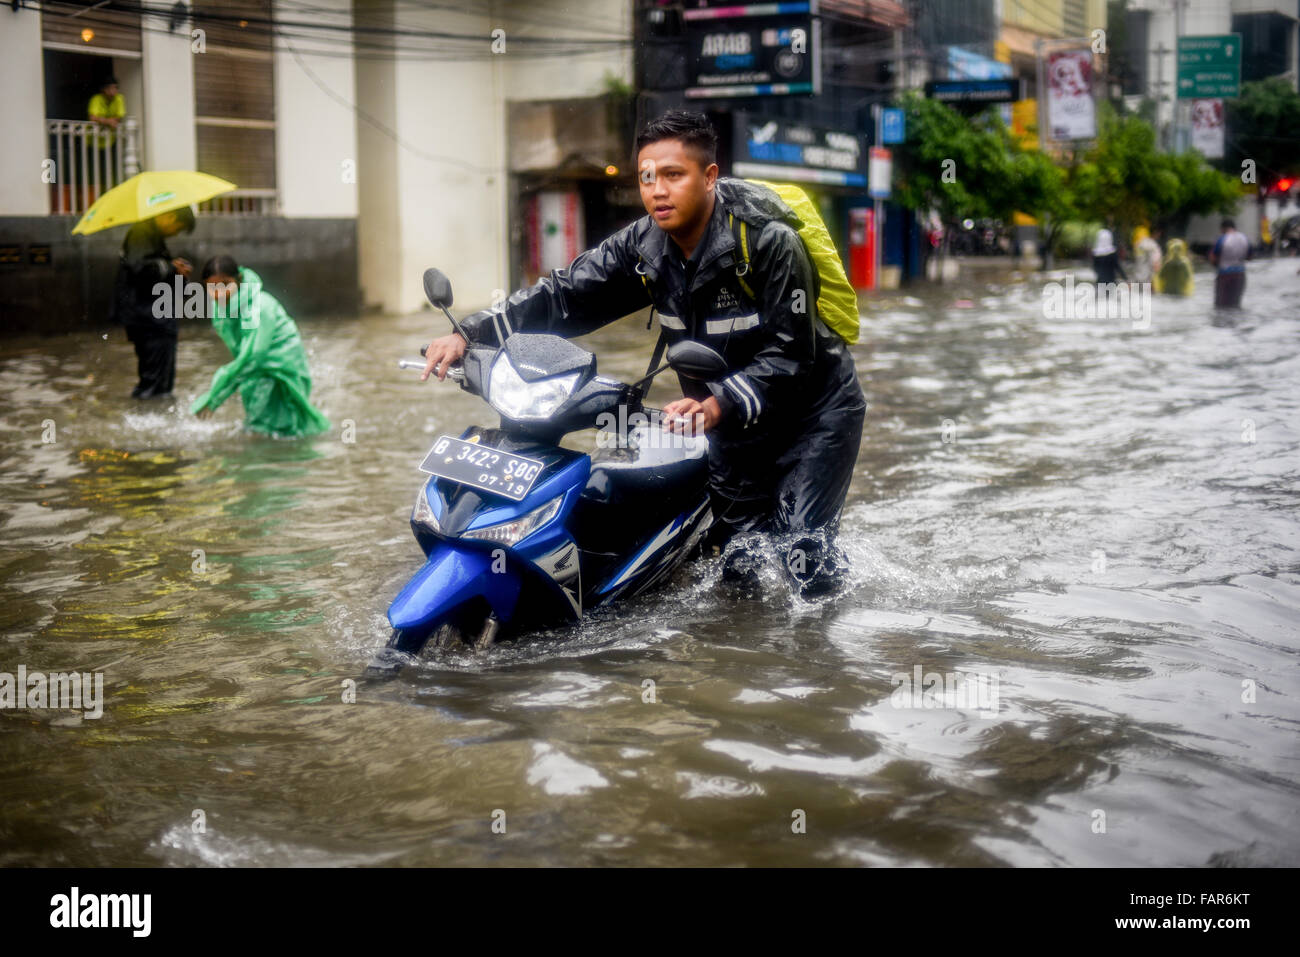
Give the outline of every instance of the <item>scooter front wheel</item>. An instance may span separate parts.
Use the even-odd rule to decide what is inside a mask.
[[[370,661],[365,671],[367,677],[389,678],[395,677],[402,668],[414,663],[431,635],[430,629],[400,629],[394,629],[388,643]]]

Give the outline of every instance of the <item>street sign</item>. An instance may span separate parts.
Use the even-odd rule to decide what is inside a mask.
[[[869,195],[874,198],[881,199],[886,199],[890,196],[892,175],[892,151],[879,147],[871,147],[869,154]]]
[[[900,108],[886,108],[882,110],[881,141],[884,145],[904,143],[905,138],[905,125],[904,110]]]
[[[925,83],[925,93],[928,98],[951,103],[990,103],[1013,102],[1020,99],[1020,79],[1004,79],[943,81],[933,81]]]
[[[1236,97],[1240,95],[1241,49],[1241,34],[1186,36],[1178,38],[1177,97],[1194,99]]]

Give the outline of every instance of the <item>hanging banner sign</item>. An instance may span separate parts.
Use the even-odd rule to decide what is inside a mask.
[[[1198,150],[1208,159],[1221,159],[1224,155],[1224,113],[1223,100],[1219,98],[1193,100],[1192,106],[1192,147]]]
[[[872,147],[870,151],[869,164],[869,195],[874,198],[881,199],[889,198],[892,180],[892,152],[888,149],[881,147]]]
[[[1047,62],[1048,82],[1048,128],[1053,140],[1079,140],[1096,138],[1096,117],[1092,86],[1093,74],[1092,51],[1085,50],[1062,50],[1050,54]]]

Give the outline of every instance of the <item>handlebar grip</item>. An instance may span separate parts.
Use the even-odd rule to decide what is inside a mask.
[[[428,357],[426,356],[428,346],[427,345],[420,348],[419,352],[422,357]]]

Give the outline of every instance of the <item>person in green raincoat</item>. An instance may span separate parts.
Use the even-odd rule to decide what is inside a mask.
[[[248,267],[239,267],[230,255],[211,258],[202,269],[202,279],[206,283],[213,326],[235,358],[214,373],[211,388],[192,402],[191,411],[205,419],[238,389],[244,408],[246,429],[281,436],[300,436],[328,431],[331,422],[309,402],[311,382],[306,352],[295,324],[278,301],[263,288],[259,276]]]

